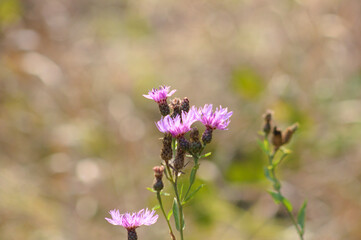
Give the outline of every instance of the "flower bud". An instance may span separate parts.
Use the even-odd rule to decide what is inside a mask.
[[[176,171],[177,171],[181,170],[184,166],[185,151],[182,148],[178,148],[177,151],[176,157],[175,157],[173,165]]]
[[[199,130],[195,127],[191,129],[190,134],[190,140],[191,142],[195,142],[199,141]]]
[[[190,143],[189,142],[184,136],[182,136],[177,139],[178,143],[178,147],[185,151],[189,150]]]
[[[263,130],[266,136],[267,137],[271,130],[271,124],[272,116],[273,112],[271,110],[267,110],[267,111],[263,116],[265,122],[264,123]]]
[[[153,186],[153,189],[156,191],[161,191],[164,187],[164,185],[162,179],[164,170],[164,166],[157,166],[153,168],[155,179]]]
[[[212,138],[212,134],[213,130],[211,128],[207,128],[204,132],[202,136],[202,140],[204,144],[207,144],[211,142]]]
[[[190,134],[190,151],[193,153],[199,153],[202,147],[202,145],[199,139],[199,132],[197,128],[192,128]]]
[[[164,161],[168,162],[172,157],[172,145],[171,147],[172,141],[172,135],[168,133],[166,133],[163,139],[163,147],[161,151],[161,157]]]

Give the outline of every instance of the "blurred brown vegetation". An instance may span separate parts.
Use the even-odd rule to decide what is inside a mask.
[[[241,0],[158,1],[154,0],[0,0],[0,240],[126,239],[125,231],[104,221],[109,209],[118,208],[122,211],[134,211],[156,205],[155,196],[144,188],[151,186],[153,178],[152,167],[160,162],[160,134],[153,123],[159,119],[156,104],[142,97],[150,88],[165,84],[177,90],[176,97],[188,96],[192,104],[199,106],[210,103],[229,107],[234,113],[228,131],[216,131],[213,143],[207,148],[214,153],[201,163],[199,181],[208,184],[186,209],[186,239],[263,240],[297,239],[295,232],[282,209],[275,205],[265,191],[270,186],[263,176],[264,157],[256,144],[257,132],[261,127],[263,112],[269,108],[274,109],[276,122],[283,128],[296,121],[301,124],[289,147],[294,151],[280,169],[284,192],[298,210],[304,198],[308,199],[306,239],[343,240],[361,240],[361,150],[360,146],[361,126],[361,2],[357,0],[259,1]],[[155,226],[139,228],[140,239],[169,239],[165,222],[161,217]]]

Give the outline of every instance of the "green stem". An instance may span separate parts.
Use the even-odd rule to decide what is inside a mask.
[[[176,197],[179,210],[179,222],[180,226],[179,233],[180,231],[181,240],[183,240],[184,239],[183,234],[183,228],[184,224],[183,213],[182,203],[179,196],[177,183],[178,177],[178,173],[176,172],[174,184],[173,185]]]
[[[173,240],[175,240],[174,234],[173,233],[172,228],[169,221],[164,209],[161,198],[160,191],[158,191],[157,194],[157,198],[161,209],[167,223],[169,230],[169,232]]]
[[[269,157],[269,166],[271,169],[272,178],[276,181],[275,182],[273,186],[274,190],[281,196],[283,197],[283,196],[280,189],[281,187],[280,182],[276,175],[276,166],[273,165],[273,161],[274,157],[277,152],[277,150],[276,149],[273,153],[269,154],[268,159]],[[284,203],[282,200],[281,203],[283,205],[287,212],[293,224],[296,229],[299,236],[301,240],[303,240],[303,233],[298,224],[294,216]]]
[[[199,156],[193,155],[194,161],[194,167],[193,166],[192,170],[194,169],[195,173],[194,171],[194,176],[196,176],[197,172],[197,171],[199,168],[198,159],[199,161]],[[195,181],[192,182],[191,181],[184,197],[183,196],[183,200],[187,199],[188,195],[189,194],[192,187]]]

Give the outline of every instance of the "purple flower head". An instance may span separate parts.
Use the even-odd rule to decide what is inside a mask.
[[[120,215],[119,210],[114,209],[109,212],[112,218],[113,219],[105,218],[109,223],[110,223],[114,225],[118,225],[122,226],[128,230],[137,228],[143,225],[147,225],[148,226],[153,224],[157,221],[158,217],[158,215],[154,215],[156,211],[150,211],[147,209],[143,209],[138,212],[139,213],[134,213],[130,214],[130,213],[121,214]]]
[[[182,111],[182,114],[172,118],[168,115],[163,118],[156,123],[156,125],[159,130],[160,131],[164,133],[171,133],[172,136],[178,138],[182,136],[186,133],[191,130],[191,126],[196,120],[197,122],[197,111],[195,107],[193,106],[189,112]]]
[[[164,102],[167,98],[168,97],[172,96],[176,91],[177,90],[171,90],[173,91],[169,92],[170,88],[170,86],[160,86],[158,89],[154,88],[150,91],[149,90],[148,95],[143,95],[145,98],[152,99],[156,102],[159,103]]]
[[[230,117],[232,116],[233,112],[227,112],[228,108],[222,108],[221,106],[218,108],[213,112],[212,109],[213,108],[212,104],[206,104],[204,107],[199,109],[198,112],[197,117],[199,121],[203,123],[206,127],[215,130],[213,129],[227,130],[227,128],[230,122]]]

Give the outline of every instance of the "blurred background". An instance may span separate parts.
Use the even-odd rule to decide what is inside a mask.
[[[202,106],[207,103],[225,106],[234,112],[228,131],[216,131],[212,143],[206,148],[213,154],[201,162],[198,182],[207,184],[186,209],[186,240],[284,240],[297,239],[297,235],[283,209],[274,204],[266,190],[272,188],[263,175],[266,159],[256,143],[263,122],[262,115],[267,109],[275,110],[275,121],[282,129],[297,121],[301,126],[288,147],[294,151],[279,169],[284,193],[298,211],[303,199],[307,199],[306,240],[361,240],[361,147],[361,2],[357,0],[308,0],[304,1],[282,0],[271,1],[231,0],[164,1],[150,0],[0,0],[0,240],[59,240],[126,239],[126,231],[104,221],[110,209],[119,208],[121,212],[138,210],[156,205],[156,197],[145,188],[151,187],[153,179],[152,167],[160,163],[161,135],[153,124],[160,118],[157,105],[141,96],[152,88],[165,84],[177,90],[175,97],[188,97],[192,105]],[[160,217],[156,225],[139,228],[139,239],[169,239],[165,220]],[[169,209],[172,198],[166,198],[165,203]],[[191,164],[184,171],[189,172]]]

